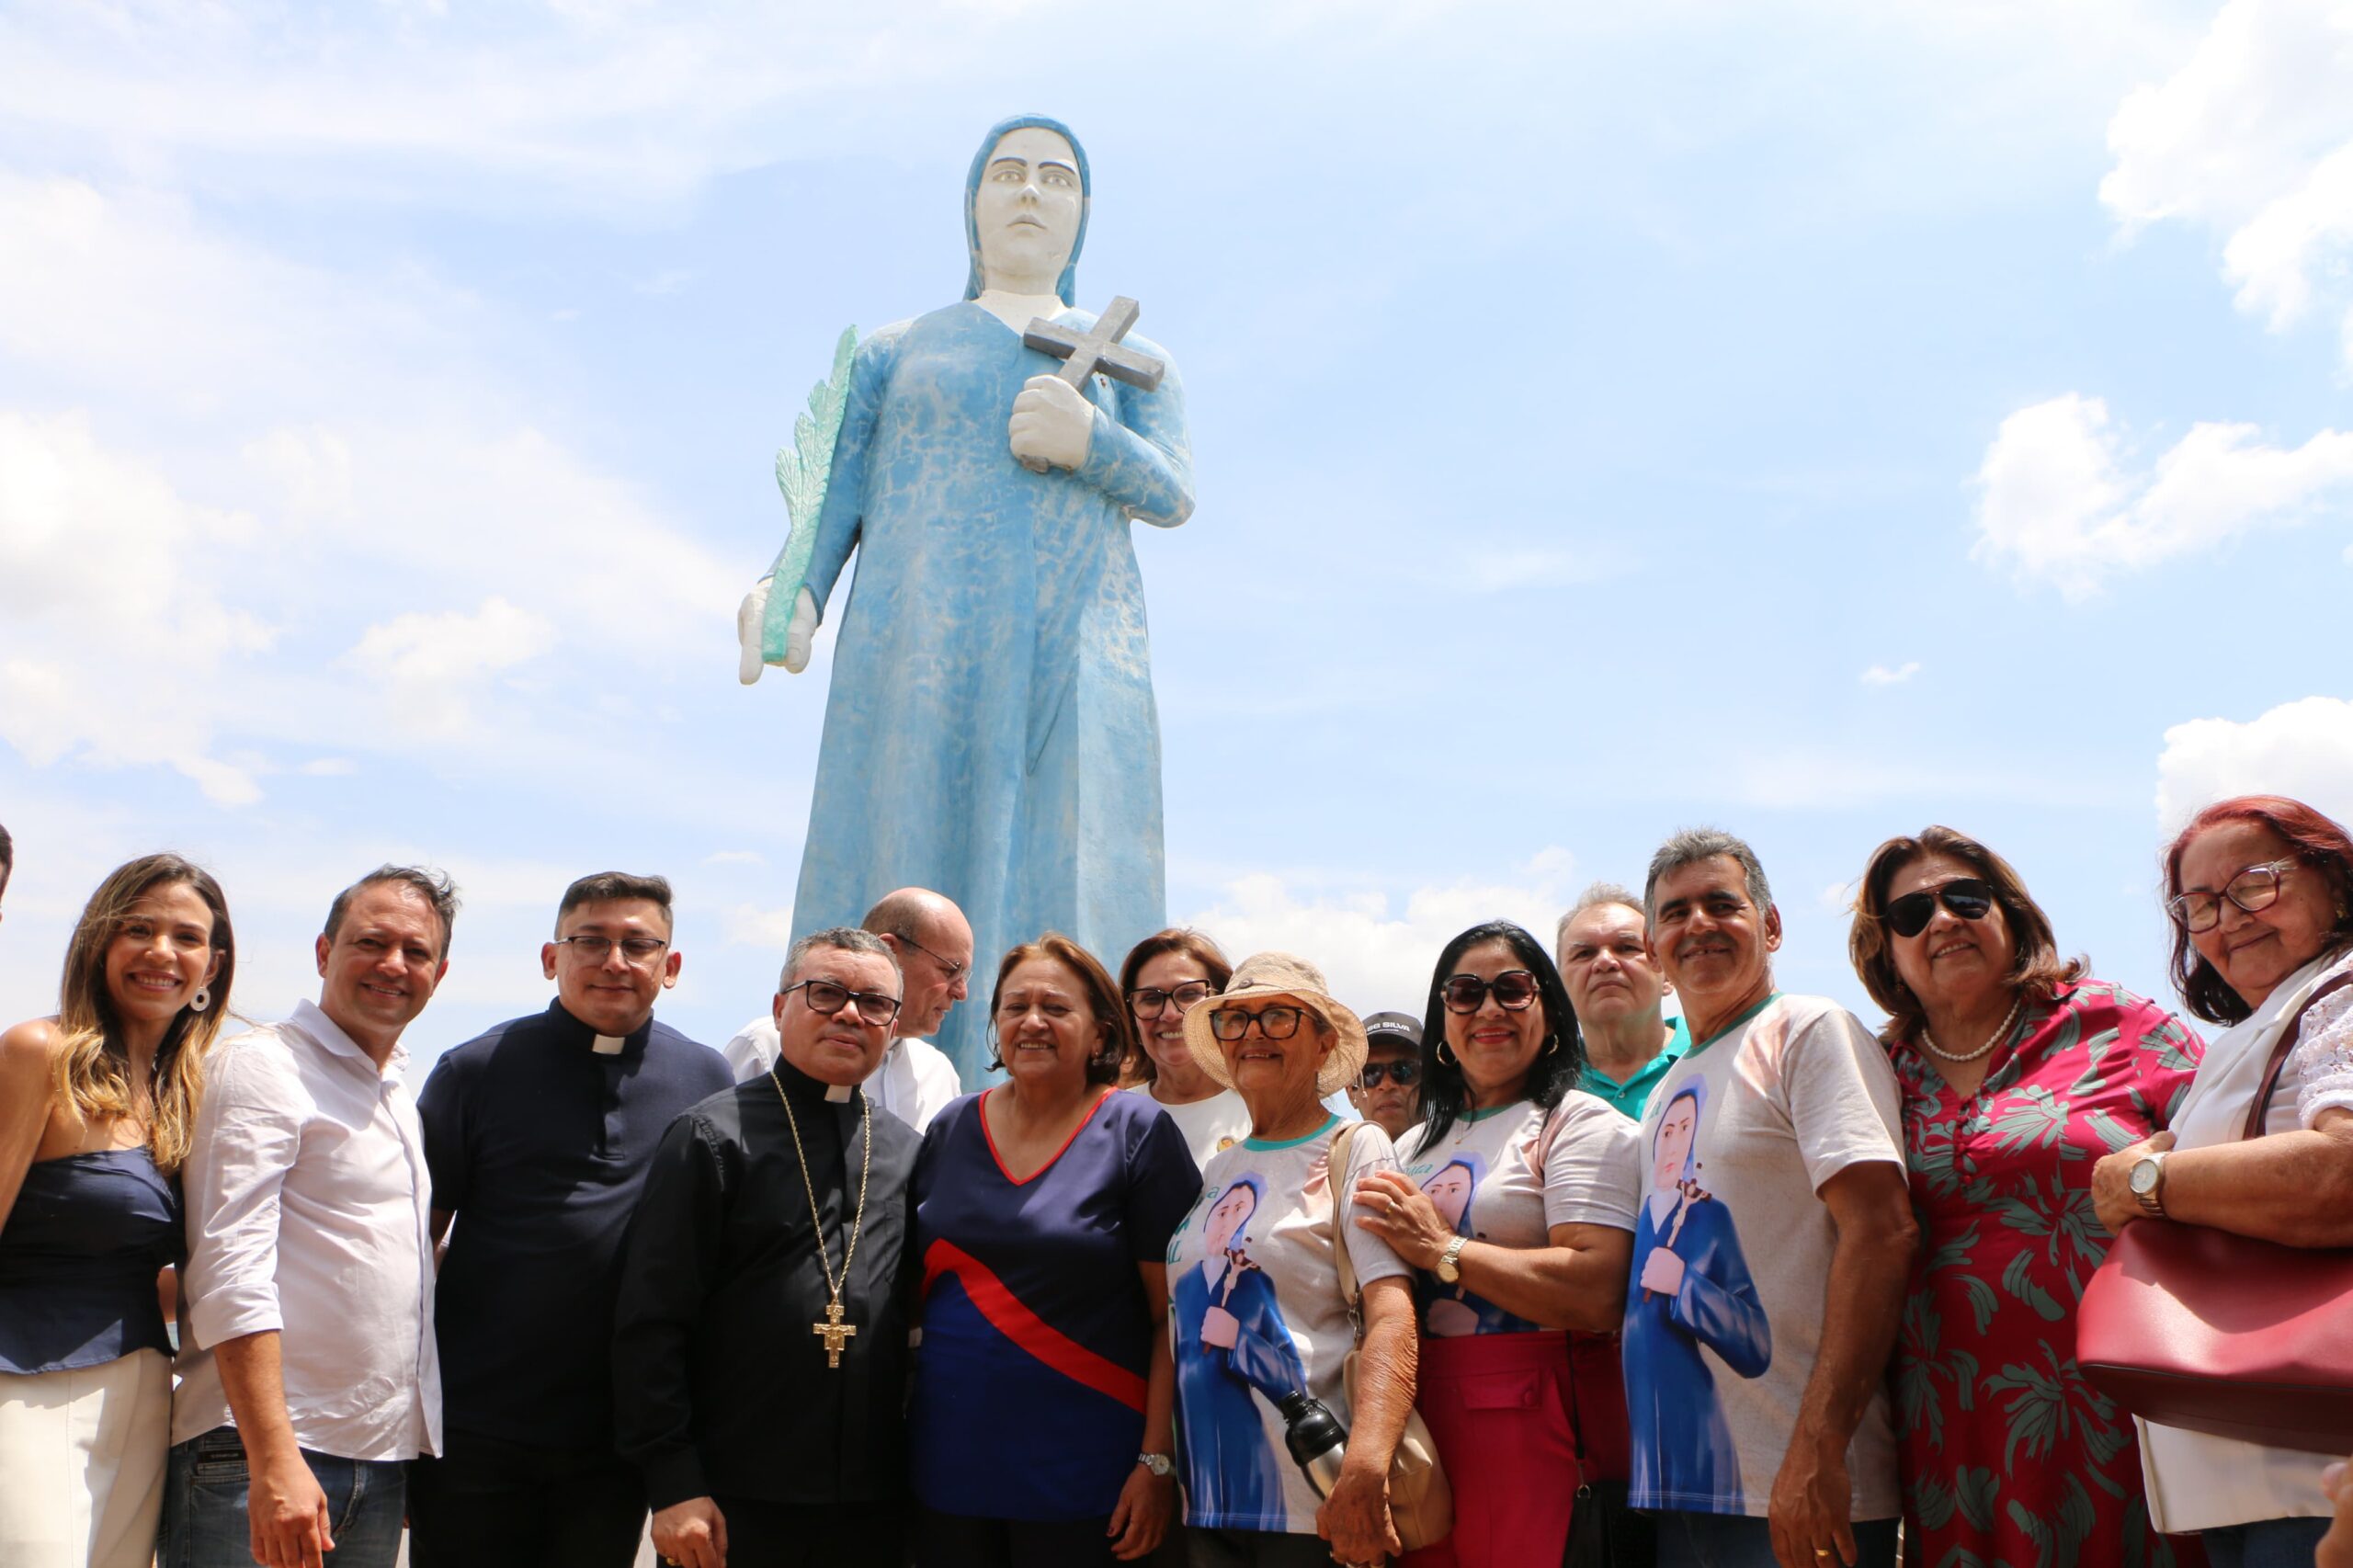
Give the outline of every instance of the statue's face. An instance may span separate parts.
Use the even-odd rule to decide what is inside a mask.
[[[984,283],[989,287],[1017,293],[1052,293],[1077,240],[1083,196],[1076,158],[1066,138],[1039,126],[1012,131],[999,141],[983,173],[974,201],[974,217]]]

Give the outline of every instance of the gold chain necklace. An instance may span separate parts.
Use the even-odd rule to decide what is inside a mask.
[[[797,1126],[797,1119],[779,1078],[772,1066],[768,1073],[785,1111],[808,1198],[822,1265],[829,1290],[825,1321],[812,1324],[812,1333],[823,1338],[830,1369],[837,1369],[847,1340],[857,1335],[857,1326],[844,1322],[843,1292],[849,1280],[857,1245],[862,1228],[863,1209],[870,1180],[870,1102],[860,1095],[862,1150],[860,1187],[845,1251],[845,1264],[837,1281],[831,1267],[818,1199]]]

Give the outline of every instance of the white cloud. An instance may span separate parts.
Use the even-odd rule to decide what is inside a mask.
[[[2302,800],[2341,821],[2353,822],[2353,700],[2316,696],[2278,706],[2245,722],[2205,717],[2168,728],[2158,764],[2157,811],[2163,829],[2170,834],[2200,808],[2217,800],[2247,793],[2280,794]]]
[[[789,947],[791,939],[792,905],[774,908],[739,903],[727,908],[722,915],[722,932],[726,944],[771,949],[781,958]]]
[[[2229,0],[2185,65],[2164,82],[2137,87],[2120,103],[2108,131],[2114,164],[2100,187],[2101,199],[2129,232],[2167,219],[2193,222],[2225,236],[2222,265],[2239,307],[2279,331],[2301,321],[2323,296],[2344,297],[2347,262],[2353,259],[2353,14],[2338,0]],[[2345,317],[2347,362],[2353,365],[2353,309]]]
[[[1491,594],[1519,589],[1567,586],[1589,582],[1607,574],[1603,567],[1582,552],[1547,547],[1481,548],[1467,551],[1449,570],[1454,585],[1472,594]]]
[[[555,644],[554,631],[543,618],[517,608],[503,597],[491,597],[474,613],[408,613],[367,629],[345,661],[374,684],[387,699],[391,718],[417,741],[452,741],[472,737],[478,731],[471,702],[474,689],[489,677],[543,654]]]
[[[1215,903],[1180,922],[1211,934],[1234,960],[1268,949],[1296,952],[1322,968],[1337,998],[1361,1012],[1392,1007],[1418,1014],[1427,994],[1432,967],[1445,943],[1472,925],[1497,917],[1518,921],[1549,946],[1552,924],[1566,905],[1574,862],[1565,850],[1551,846],[1519,869],[1519,880],[1506,883],[1464,881],[1415,888],[1398,901],[1380,890],[1318,885],[1314,881],[1258,872],[1228,881]]]
[[[2051,581],[2072,599],[2096,592],[2105,576],[2219,546],[2256,528],[2305,522],[2353,485],[2353,434],[2324,429],[2295,449],[2267,445],[2255,426],[2200,422],[2145,469],[2135,470],[2131,442],[2113,427],[2104,401],[2072,393],[2019,410],[2004,420],[1975,479],[1981,494],[1974,558],[2012,568],[2022,579]]]
[[[1922,666],[1917,661],[1911,661],[1893,667],[1875,664],[1862,672],[1859,677],[1860,683],[1868,687],[1883,687],[1905,683],[1918,674]]]
[[[39,765],[81,751],[103,766],[166,764],[190,778],[218,803],[244,804],[259,793],[251,771],[215,754],[215,733],[222,687],[239,661],[271,646],[272,628],[224,597],[222,546],[247,531],[241,518],[188,502],[148,463],[102,447],[84,415],[35,417],[0,409],[0,606],[7,621],[0,642],[0,735]]]

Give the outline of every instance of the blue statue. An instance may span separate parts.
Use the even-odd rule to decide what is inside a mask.
[[[1071,307],[1092,189],[1084,149],[1059,121],[1028,115],[993,128],[971,165],[964,213],[971,268],[962,301],[881,329],[846,355],[847,386],[821,387],[813,405],[823,424],[839,423],[811,521],[798,516],[777,571],[743,612],[747,680],[762,660],[797,669],[853,547],[859,562],[837,629],[832,683],[795,904],[794,934],[855,922],[881,893],[910,884],[943,892],[963,909],[974,931],[975,996],[985,997],[998,954],[1049,929],[1064,932],[1114,965],[1133,942],[1165,925],[1160,747],[1141,577],[1129,524],[1179,525],[1194,504],[1182,388],[1172,368],[1151,392],[1093,375],[1081,390],[1053,377],[1057,360],[1022,342],[1033,318],[1085,332],[1097,317]],[[939,1043],[970,1084],[987,1062],[985,1003],[953,1011]],[[802,469],[825,469],[822,425],[801,439]],[[1166,362],[1158,347],[1131,335],[1126,346]]]

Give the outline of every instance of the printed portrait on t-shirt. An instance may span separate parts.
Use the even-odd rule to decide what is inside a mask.
[[[1426,1333],[1440,1337],[1529,1331],[1539,1326],[1486,1301],[1459,1282],[1447,1285],[1428,1271],[1416,1273],[1415,1288]],[[1478,1190],[1489,1176],[1485,1158],[1474,1149],[1450,1153],[1437,1168],[1419,1179],[1421,1187],[1454,1233],[1472,1239],[1489,1239],[1478,1224],[1475,1211]]]
[[[1625,1363],[1641,1373],[1629,1379],[1635,1494],[1665,1508],[1717,1513],[1744,1513],[1739,1459],[1717,1392],[1715,1366],[1745,1379],[1760,1377],[1771,1362],[1771,1332],[1729,1209],[1703,1186],[1706,1083],[1694,1079],[1677,1088],[1652,1130],[1646,1194],[1637,1219],[1623,1343]]]
[[[1233,1176],[1209,1203],[1202,1221],[1206,1256],[1172,1280],[1179,1435],[1194,1517],[1283,1517],[1283,1472],[1254,1392],[1270,1406],[1307,1386],[1307,1375],[1270,1281],[1251,1255],[1250,1225],[1266,1199],[1264,1178],[1247,1172]]]

